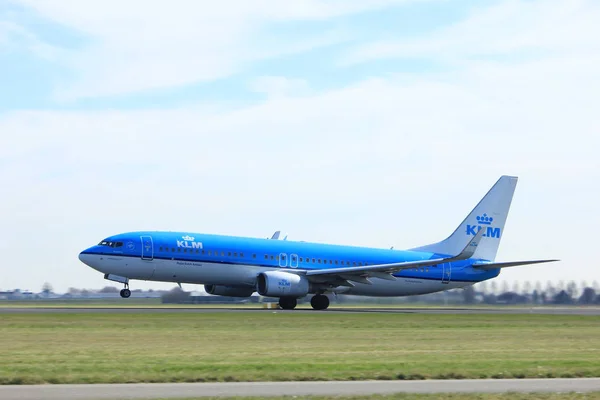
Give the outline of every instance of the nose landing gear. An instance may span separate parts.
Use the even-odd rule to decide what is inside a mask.
[[[128,298],[131,296],[131,292],[127,283],[125,283],[125,288],[120,291],[120,296],[123,298]]]

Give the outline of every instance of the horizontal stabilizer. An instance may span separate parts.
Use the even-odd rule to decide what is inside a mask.
[[[481,264],[474,264],[473,267],[474,268],[482,270],[490,270],[500,268],[504,268],[518,266],[534,264],[553,262],[560,261],[556,259],[549,260],[540,260],[522,261],[504,262],[500,262]]]

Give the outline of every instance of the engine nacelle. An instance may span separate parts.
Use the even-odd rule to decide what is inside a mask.
[[[271,297],[302,297],[308,294],[310,290],[310,283],[306,277],[301,275],[280,271],[268,271],[260,273],[257,277],[257,290],[260,295]]]
[[[234,297],[248,297],[252,295],[254,291],[254,288],[242,287],[236,287],[221,285],[203,285],[206,292],[212,295],[216,295]]]

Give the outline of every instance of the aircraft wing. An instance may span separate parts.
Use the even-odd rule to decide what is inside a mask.
[[[306,271],[305,274],[309,279],[320,281],[337,280],[348,281],[353,281],[371,284],[367,277],[375,277],[390,280],[395,280],[396,278],[390,274],[403,270],[412,268],[429,266],[467,259],[473,256],[484,233],[484,229],[480,229],[475,235],[458,255],[451,257],[396,263],[373,265],[312,270]]]
[[[473,268],[484,270],[489,270],[498,268],[502,268],[534,264],[553,262],[560,261],[556,259],[550,259],[548,260],[539,260],[523,261],[501,262],[474,264]]]

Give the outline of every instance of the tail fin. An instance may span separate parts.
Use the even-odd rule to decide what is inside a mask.
[[[416,251],[423,251],[448,255],[458,254],[469,240],[473,236],[481,229],[486,230],[473,257],[491,261],[495,259],[503,232],[505,224],[518,178],[509,176],[502,176],[465,219],[449,237],[440,242],[412,249]]]

